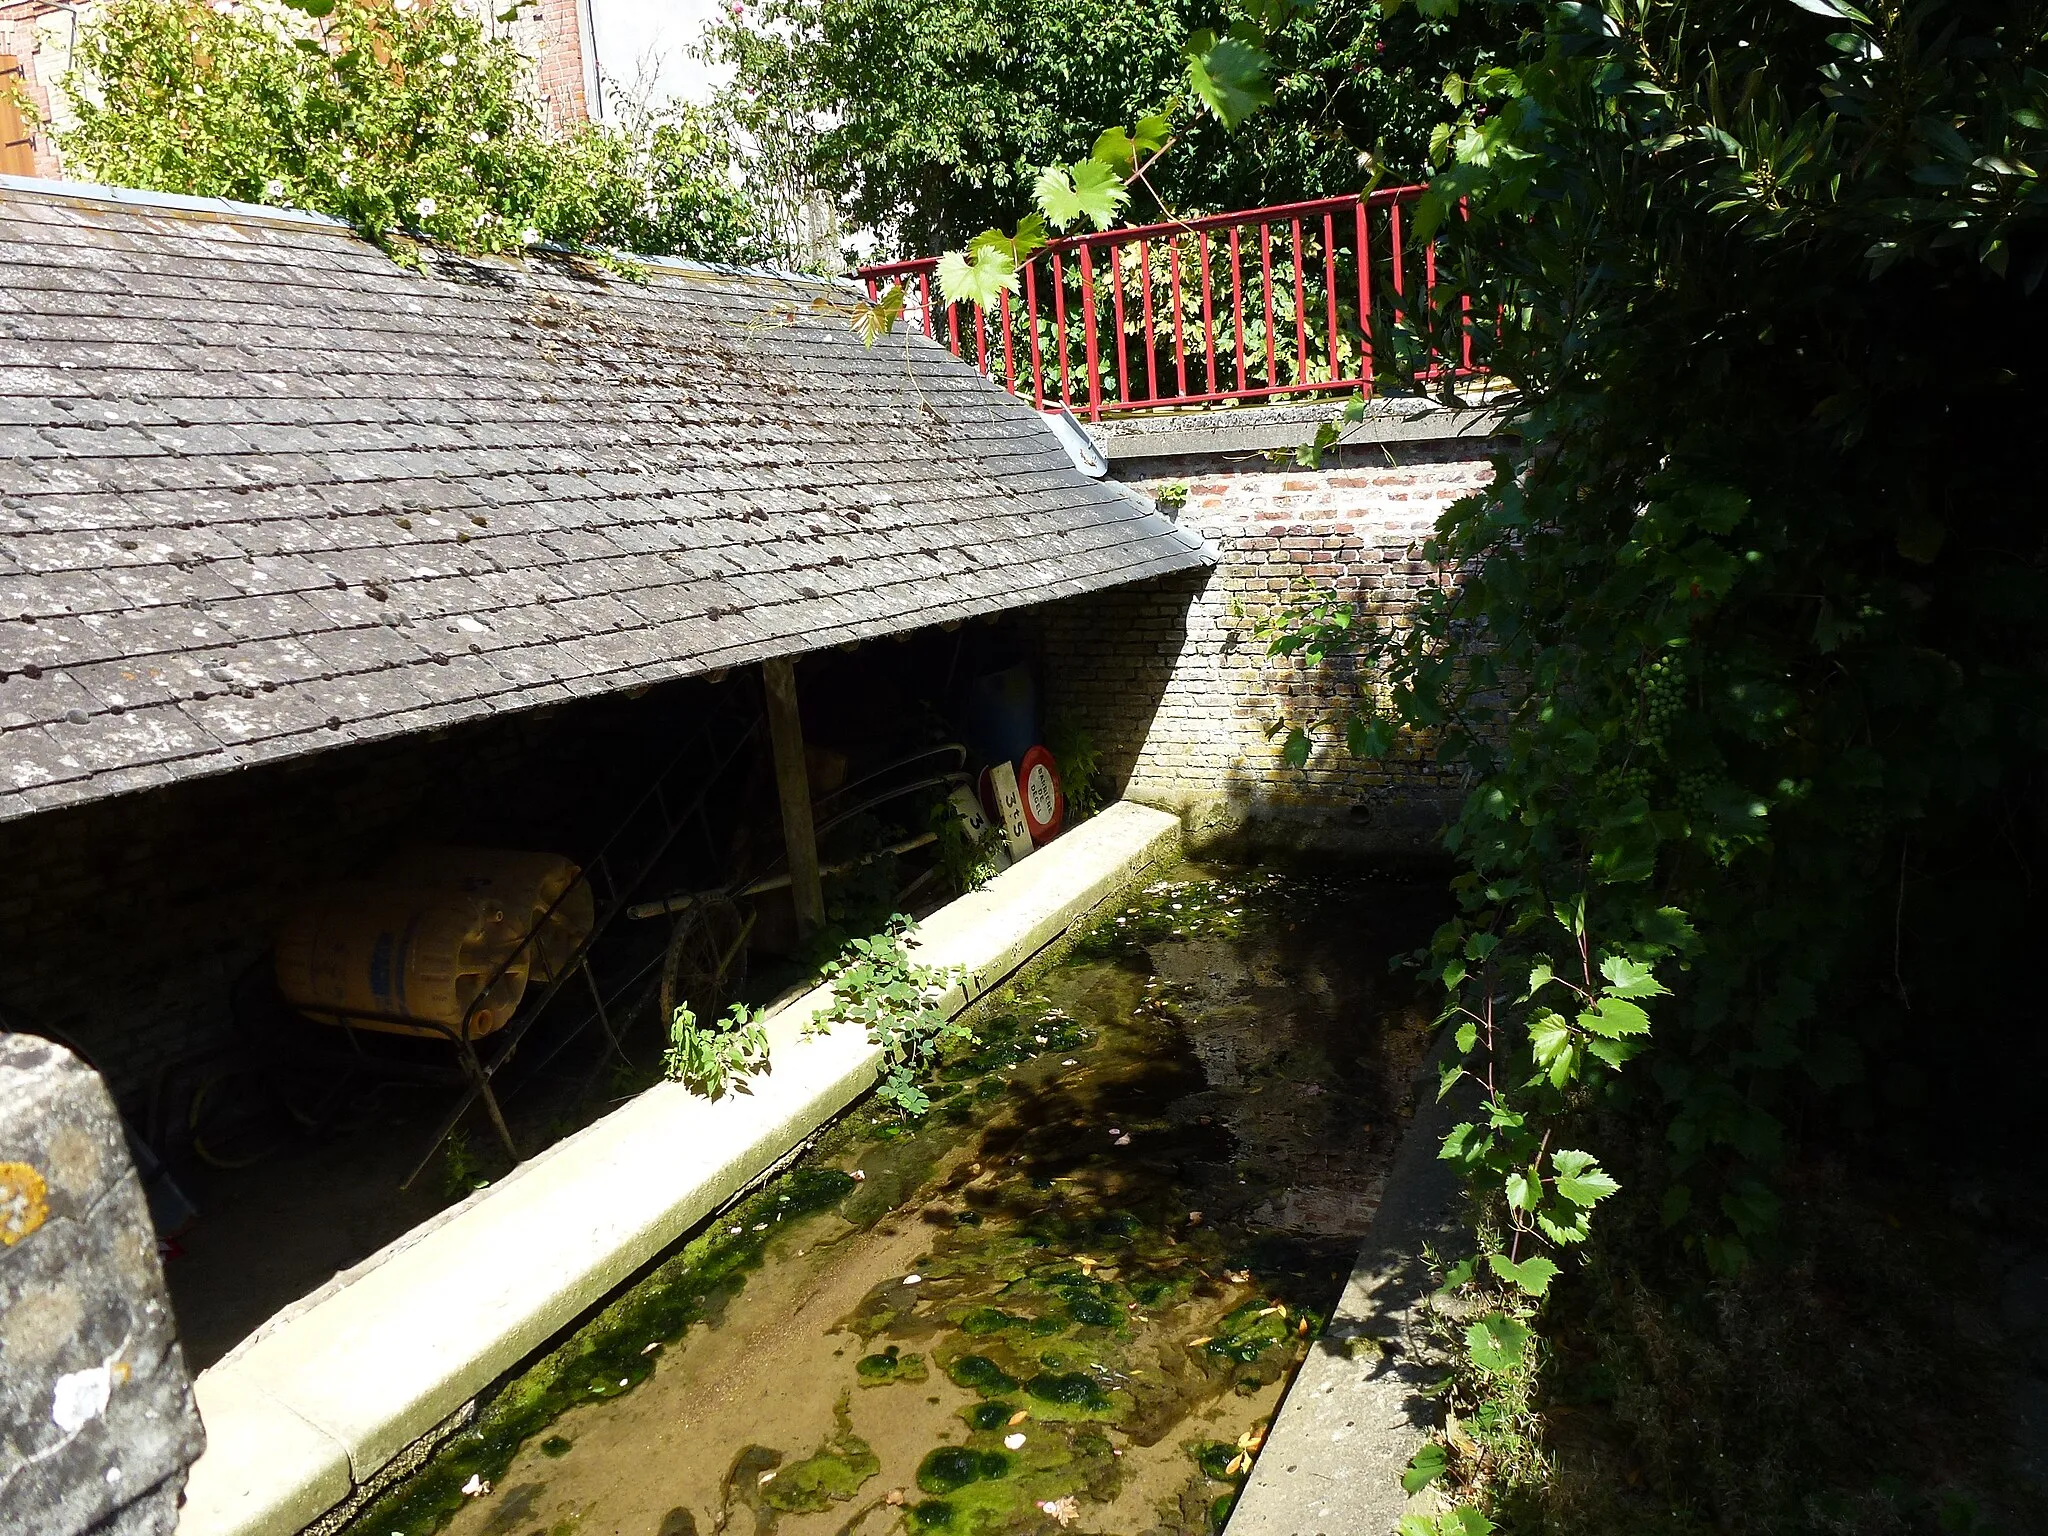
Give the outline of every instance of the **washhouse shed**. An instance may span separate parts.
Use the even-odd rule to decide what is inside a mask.
[[[659,261],[600,263],[539,251],[522,260],[386,251],[320,215],[116,189],[0,178],[0,868],[0,1026],[61,1038],[101,1070],[128,1115],[140,1149],[181,1126],[195,1085],[238,1051],[237,987],[264,967],[280,915],[307,890],[408,841],[609,849],[651,803],[667,839],[692,786],[727,778],[692,832],[713,864],[762,820],[786,836],[791,774],[830,772],[833,742],[785,740],[800,706],[804,736],[876,739],[970,676],[1024,655],[1030,610],[1212,565],[1203,541],[1088,463],[1086,444],[916,334],[864,347],[848,326],[857,292],[816,278]],[[243,1234],[214,1255],[167,1246],[169,1283],[194,1366],[218,1361],[265,1318],[434,1211],[391,1194],[401,1161],[352,1174],[357,1204],[326,1206],[286,1176],[239,1186]],[[331,1505],[330,1468],[295,1484],[254,1529]],[[642,867],[619,855],[597,900],[625,902]],[[263,1214],[299,1211],[299,1236],[267,1235]],[[342,1470],[342,1493],[395,1446]]]

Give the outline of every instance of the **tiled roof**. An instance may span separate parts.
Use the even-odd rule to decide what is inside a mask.
[[[1085,479],[1035,414],[921,337],[863,348],[847,331],[847,291],[800,279],[658,264],[642,282],[554,263],[438,260],[412,271],[330,221],[229,205],[0,181],[0,819],[201,774],[1031,604],[1207,563],[1201,543],[1114,485]]]

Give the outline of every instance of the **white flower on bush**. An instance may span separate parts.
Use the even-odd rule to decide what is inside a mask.
[[[286,190],[285,183],[280,179],[273,178],[266,182],[264,190],[265,198],[273,202],[282,200],[285,196]]]
[[[452,52],[445,52],[438,57],[438,63],[445,68],[454,68],[458,61],[457,55]]]
[[[422,218],[431,218],[438,212],[438,206],[434,198],[427,196],[418,199],[415,205],[415,213]]]
[[[345,170],[337,173],[336,180],[338,186],[345,189],[352,186],[352,176]]]
[[[536,227],[528,226],[522,232],[523,243],[528,246],[537,245],[542,239],[542,233]]]
[[[393,11],[399,14],[405,14],[414,9],[414,0],[393,0]]]
[[[472,145],[481,147],[489,142],[489,135],[480,129],[472,132],[469,137],[469,141]]]
[[[215,14],[225,16],[232,14],[235,8],[234,0],[213,0],[212,9]]]

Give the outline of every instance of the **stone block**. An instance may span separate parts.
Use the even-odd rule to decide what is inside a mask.
[[[129,1159],[123,1126],[100,1077],[63,1048],[37,1037],[0,1033],[0,1512],[4,1529],[51,1536],[171,1536],[186,1471],[205,1443],[163,1281],[143,1191]]]

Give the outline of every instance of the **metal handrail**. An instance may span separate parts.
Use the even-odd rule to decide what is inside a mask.
[[[1064,407],[1089,416],[1355,392],[1374,393],[1377,355],[1397,333],[1420,333],[1420,362],[1400,367],[1421,385],[1477,375],[1472,296],[1442,291],[1436,243],[1404,235],[1404,218],[1427,188],[1407,186],[1062,237],[1043,246],[1022,266],[1019,294],[1004,293],[995,309],[946,303],[934,291],[938,257],[877,263],[860,269],[871,301],[901,283],[909,323],[1040,409]]]

